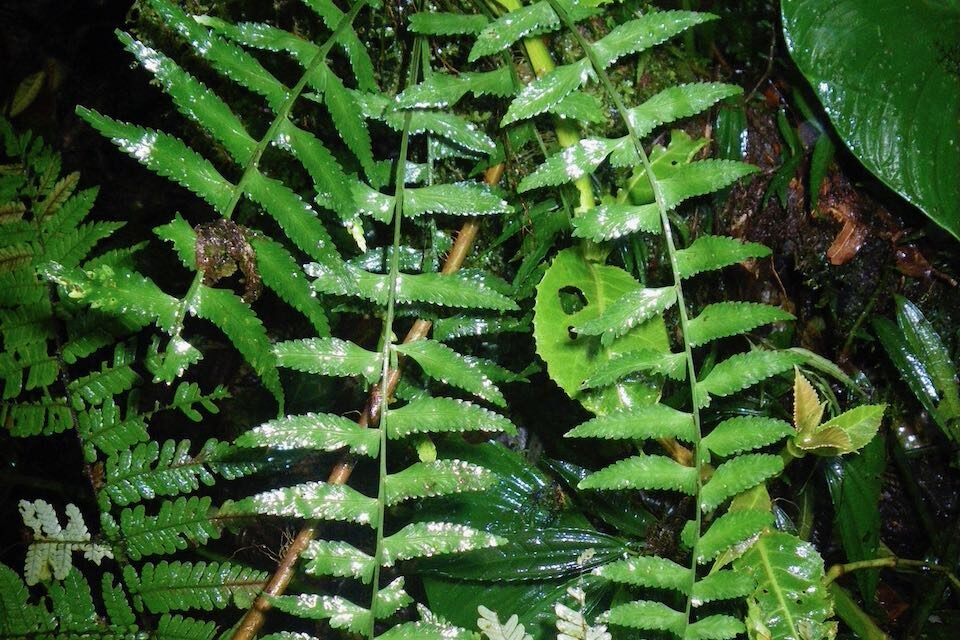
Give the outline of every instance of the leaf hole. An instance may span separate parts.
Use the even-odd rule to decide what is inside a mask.
[[[587,301],[583,292],[579,288],[571,286],[561,288],[558,292],[559,302],[564,313],[568,315],[572,315],[580,311],[587,305]]]

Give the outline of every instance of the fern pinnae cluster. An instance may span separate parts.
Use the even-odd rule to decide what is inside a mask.
[[[586,138],[550,157],[519,184],[522,191],[570,183],[592,173],[608,160],[613,167],[637,167],[629,184],[610,202],[584,210],[573,219],[574,235],[600,243],[639,232],[662,235],[673,283],[657,288],[636,285],[585,322],[566,321],[583,341],[598,340],[606,353],[577,381],[560,382],[570,395],[621,385],[621,381],[639,375],[664,375],[688,382],[691,408],[685,412],[656,403],[627,406],[611,411],[608,404],[586,404],[599,415],[566,436],[686,442],[692,450],[692,467],[663,455],[642,452],[594,473],[579,484],[581,489],[669,490],[692,496],[696,509],[680,540],[692,551],[689,567],[657,556],[637,556],[596,568],[595,574],[621,584],[680,593],[683,604],[679,609],[651,598],[618,605],[602,616],[608,623],[640,629],[665,631],[682,638],[732,638],[747,629],[738,617],[712,611],[710,602],[751,597],[755,587],[751,577],[726,568],[737,546],[747,544],[773,523],[768,507],[751,507],[737,497],[755,488],[763,493],[763,482],[783,471],[783,457],[757,451],[783,440],[794,432],[786,422],[763,418],[740,418],[722,422],[706,435],[702,415],[713,397],[732,395],[767,378],[788,371],[801,360],[796,353],[755,351],[734,355],[703,375],[696,364],[693,348],[792,317],[781,310],[760,305],[727,302],[710,305],[693,318],[684,297],[684,281],[704,272],[770,254],[765,247],[724,237],[702,236],[687,248],[677,247],[668,214],[686,199],[719,190],[755,169],[742,163],[713,160],[692,161],[692,152],[680,161],[654,167],[654,159],[671,154],[670,148],[655,150],[653,160],[641,145],[641,138],[662,125],[695,114],[739,92],[739,88],[717,83],[690,84],[666,89],[635,108],[627,107],[607,76],[607,68],[623,56],[641,51],[708,19],[711,15],[677,11],[647,14],[624,22],[595,43],[588,42],[574,26],[585,7],[558,0],[544,0],[489,25],[477,41],[491,40],[486,34],[509,32],[513,37],[565,27],[580,45],[584,56],[533,81],[511,104],[501,124],[507,124],[554,109],[592,78],[598,79],[627,131],[622,138]],[[678,318],[681,351],[674,352],[657,347],[617,348],[632,334],[674,308]],[[551,270],[568,269],[572,258],[558,259],[539,288],[538,309],[540,324],[561,322],[543,301],[556,287],[547,283]],[[556,339],[540,329],[538,348],[548,363],[562,358],[549,344]],[[676,134],[671,144],[679,157],[685,136]],[[720,558],[706,576],[700,567]],[[724,512],[722,508],[733,498],[735,504]]]

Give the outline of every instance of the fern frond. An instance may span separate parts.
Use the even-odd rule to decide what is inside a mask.
[[[469,491],[483,491],[491,486],[495,480],[495,475],[484,467],[458,460],[437,460],[430,462],[422,462],[414,464],[396,473],[388,475],[385,480],[385,502],[389,507],[406,500],[449,495]]]
[[[351,577],[359,580],[364,584],[369,584],[371,580],[374,566],[374,558],[345,542],[340,541],[312,540],[301,555],[309,561],[305,564],[305,571],[313,575],[340,577]]]
[[[412,32],[424,35],[450,35],[473,34],[478,33],[489,21],[485,16],[477,14],[467,14],[436,12],[421,12],[410,15],[409,26]]]
[[[490,640],[533,640],[532,636],[525,631],[524,625],[520,624],[518,616],[514,613],[506,622],[500,623],[497,613],[481,605],[478,608],[479,617],[477,621],[477,626],[486,636]]]
[[[658,455],[643,455],[624,459],[592,474],[578,484],[579,489],[606,489],[610,490],[633,489],[658,489],[678,491],[693,496],[696,492],[696,469],[682,465],[667,457]]]
[[[215,623],[208,621],[202,621],[180,615],[163,614],[157,623],[156,636],[157,640],[213,640],[217,630]]]
[[[107,458],[105,484],[102,491],[116,504],[122,506],[159,496],[173,496],[192,492],[198,489],[201,483],[208,486],[213,485],[215,480],[201,458],[190,454],[191,440],[176,441],[167,439],[162,446],[156,441],[150,441]]]
[[[695,428],[693,417],[690,413],[679,411],[662,404],[647,405],[630,410],[598,416],[578,426],[566,433],[564,437],[573,438],[582,438],[587,437],[609,439],[649,439],[673,437],[688,442],[693,441]]]
[[[397,283],[397,302],[402,303],[419,302],[454,307],[469,308],[473,307],[503,311],[517,310],[518,306],[513,300],[493,288],[486,280],[461,274],[442,275],[437,273],[402,274]],[[332,273],[314,262],[305,266],[307,274],[316,277],[313,286],[319,292],[339,295],[358,296],[381,305],[386,302],[388,275],[370,273],[347,265],[343,273]]]
[[[84,557],[98,564],[105,557],[113,558],[112,550],[108,546],[93,542],[79,509],[74,504],[67,504],[65,510],[67,521],[66,527],[62,527],[54,509],[50,504],[42,500],[30,501],[20,500],[18,507],[24,524],[33,531],[33,539],[27,550],[24,575],[27,584],[31,585],[51,580],[64,580],[73,568],[72,557],[73,551],[83,551]]]
[[[441,397],[435,398],[428,397],[413,400],[403,407],[391,411],[390,418],[387,429],[387,435],[392,439],[405,437],[412,434],[424,433],[480,431],[501,432],[509,434],[516,434],[516,428],[508,419],[492,411],[465,401]]]
[[[124,537],[126,549],[130,557],[135,561],[147,555],[170,554],[186,548],[190,545],[202,545],[211,539],[220,538],[220,527],[215,519],[215,514],[211,509],[211,498],[192,496],[188,499],[180,496],[176,501],[165,501],[161,503],[159,513],[155,516],[147,516],[144,505],[138,505],[133,509],[123,509],[120,514],[120,529]]]
[[[708,562],[724,551],[742,543],[772,524],[774,518],[770,512],[757,509],[745,509],[736,511],[729,511],[716,519],[708,529],[702,535],[697,546],[697,563],[702,564]]]
[[[773,376],[790,370],[802,360],[798,354],[787,351],[769,351],[755,350],[749,352],[737,354],[719,363],[697,384],[698,402],[701,407],[710,404],[710,396],[728,396]]]
[[[604,565],[594,570],[595,574],[614,582],[636,586],[663,589],[671,589],[684,593],[689,587],[691,576],[690,568],[678,564],[670,560],[654,556],[639,556]]]
[[[302,594],[298,596],[289,596],[269,597],[270,602],[278,609],[304,618],[328,620],[331,627],[337,629],[345,629],[353,633],[363,633],[371,623],[371,611],[339,596],[320,596],[313,594]],[[402,607],[410,603],[413,599],[403,590],[404,582],[402,577],[396,579],[377,593],[375,615],[377,619],[386,618]]]
[[[234,444],[243,447],[270,447],[277,450],[304,448],[332,451],[347,447],[356,455],[376,456],[379,450],[379,435],[376,430],[363,428],[352,420],[331,414],[319,414],[310,413],[302,415],[292,415],[270,421],[238,437]]]
[[[686,621],[686,615],[660,602],[645,600],[639,600],[615,606],[601,615],[600,619],[605,622],[634,629],[658,631],[667,631],[676,636],[682,637]]]
[[[260,493],[223,506],[220,511],[220,515],[237,515],[257,513],[272,515],[343,521],[347,521],[374,527],[379,527],[377,500],[366,496],[348,486],[316,481]]]
[[[278,365],[299,371],[323,375],[344,377],[349,376],[361,376],[369,383],[375,382],[382,369],[381,354],[369,351],[351,342],[335,338],[309,338],[279,343],[273,347]]]
[[[782,472],[784,465],[783,459],[779,455],[765,454],[746,454],[725,462],[718,467],[708,481],[704,484],[700,494],[700,507],[705,512],[709,512],[715,509],[727,499],[741,493]]]
[[[757,416],[741,416],[726,420],[717,425],[711,432],[702,439],[701,444],[712,453],[724,457],[764,447],[778,442],[793,433],[793,428],[787,422],[776,419]]]
[[[679,276],[685,279],[706,271],[715,270],[753,258],[762,258],[770,255],[770,250],[766,247],[757,243],[745,243],[730,237],[705,235],[699,237],[686,249],[678,250],[676,254]]]
[[[459,553],[501,545],[507,541],[502,537],[462,525],[443,522],[419,522],[408,525],[396,533],[383,538],[382,557],[383,566],[391,566],[398,561],[416,558],[423,558],[452,553]]]
[[[231,605],[243,608],[248,607],[266,583],[268,573],[230,563],[180,562],[163,562],[156,564],[148,563],[143,566],[139,574],[130,566],[124,567],[124,581],[131,593],[142,598],[148,610],[155,613],[165,613],[178,610],[200,609],[205,610],[221,609]]]
[[[628,110],[636,135],[643,138],[659,126],[701,113],[721,100],[741,94],[742,90],[739,86],[721,83],[708,83],[704,82],[669,87],[651,97],[639,106]]]
[[[478,367],[473,365],[463,356],[439,342],[432,340],[419,340],[394,347],[397,352],[408,356],[418,364],[428,376],[445,384],[460,388],[498,406],[505,407],[506,401],[500,391],[489,377]]]
[[[318,335],[322,337],[330,334],[329,322],[322,306],[313,294],[313,290],[293,256],[280,244],[265,238],[257,238],[251,239],[251,244],[256,253],[258,271],[265,286],[277,293],[280,298],[307,318]]]
[[[722,302],[709,305],[688,323],[687,336],[692,346],[699,346],[723,337],[742,334],[762,325],[794,319],[793,315],[773,306],[756,303],[738,302]]]
[[[601,362],[581,385],[582,390],[603,387],[611,385],[632,374],[647,372],[665,375],[675,380],[683,380],[686,375],[686,364],[685,353],[673,353],[665,354],[649,349],[641,349],[615,355],[605,362]]]
[[[274,355],[264,326],[259,318],[241,298],[230,291],[212,288],[201,285],[199,289],[196,311],[198,317],[209,320],[219,327],[226,335],[237,349],[251,365],[265,386],[282,406],[284,398]]]
[[[119,406],[110,398],[98,407],[92,407],[77,414],[77,427],[79,435],[88,446],[100,449],[108,458],[113,457],[135,445],[149,440],[145,421],[142,415],[129,411],[124,418]]]
[[[55,616],[42,604],[29,604],[30,595],[27,587],[17,573],[5,565],[0,563],[0,634],[7,636],[38,634],[44,632],[52,632],[56,625]]]

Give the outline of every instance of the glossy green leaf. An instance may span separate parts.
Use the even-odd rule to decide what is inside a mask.
[[[312,207],[282,182],[264,176],[257,171],[246,173],[244,185],[245,193],[278,223],[291,242],[313,259],[324,264],[339,264],[340,260],[332,240]]]
[[[264,237],[251,238],[251,244],[256,253],[257,269],[264,284],[276,293],[279,297],[305,316],[309,321],[318,335],[325,336],[330,334],[329,324],[323,307],[313,294],[313,291],[302,270],[288,250],[280,244]]]
[[[740,510],[731,510],[716,519],[700,538],[697,544],[697,564],[703,564],[712,560],[721,553],[742,543],[773,524],[773,515],[768,511],[753,509],[744,509]]]
[[[399,130],[403,128],[406,115],[410,114],[409,133],[414,134],[428,132],[445,139],[455,145],[472,153],[486,155],[493,153],[496,148],[495,143],[479,128],[474,124],[455,114],[451,113],[417,110],[410,112],[396,112],[393,117],[386,118],[387,123]]]
[[[459,580],[506,583],[531,582],[556,579],[581,574],[595,567],[603,567],[621,558],[627,550],[627,540],[588,529],[564,528],[545,526],[533,530],[510,531],[501,545],[469,552],[458,556],[455,563],[437,561],[423,564],[424,569],[431,575],[447,576]],[[583,553],[592,548],[594,554],[585,559]]]
[[[862,405],[849,410],[820,425],[813,433],[799,434],[792,444],[803,450],[815,451],[819,455],[841,455],[861,450],[875,436],[881,424],[886,407],[885,403],[880,405]]]
[[[946,53],[955,49],[960,22],[960,7],[951,2],[901,2],[887,0],[865,3],[852,1],[788,0],[782,6],[784,31],[790,53],[822,103],[841,139],[871,172],[955,237],[960,238],[960,143],[957,124],[960,113],[960,85],[957,81],[955,59]]]
[[[495,478],[491,472],[481,466],[458,460],[436,460],[432,462],[420,462],[409,466],[401,471],[388,475],[385,480],[385,502],[389,506],[411,499],[449,495],[469,491],[482,491],[489,488],[494,482]]]
[[[83,107],[77,107],[77,114],[100,132],[126,153],[156,173],[177,183],[199,196],[220,213],[225,212],[232,198],[234,186],[225,179],[210,162],[178,139],[162,132],[122,122]]]
[[[758,416],[740,416],[725,420],[719,424],[706,436],[702,439],[701,444],[715,454],[724,457],[768,446],[776,443],[794,433],[793,427],[788,423],[782,420]]]
[[[775,375],[788,371],[801,362],[800,356],[788,351],[771,351],[755,350],[732,356],[716,365],[697,385],[698,401],[701,406],[707,406],[710,401],[709,396],[727,396],[749,387]]]
[[[484,72],[465,72],[458,75],[434,74],[419,84],[409,87],[396,97],[397,107],[405,109],[443,108],[455,104],[468,92],[476,96],[493,95],[504,97],[511,95],[514,89],[513,79],[509,67],[501,67],[492,71]],[[467,16],[458,16],[462,19]]]
[[[655,556],[637,556],[602,566],[594,572],[598,575],[614,582],[636,586],[663,589],[669,589],[684,592],[688,589],[691,576],[690,568],[666,559]]]
[[[280,108],[287,96],[287,89],[259,63],[255,58],[238,47],[213,34],[205,27],[188,16],[177,6],[164,0],[150,0],[150,5],[170,28],[180,36],[195,52],[218,72],[250,90],[264,97],[273,109]]]
[[[235,444],[241,447],[268,447],[278,450],[302,448],[332,451],[347,447],[356,455],[376,456],[379,450],[379,435],[376,429],[361,428],[355,421],[338,415],[326,413],[308,413],[301,415],[288,415],[265,423],[243,434],[236,439]]]
[[[879,551],[881,519],[880,501],[886,455],[884,438],[878,437],[865,446],[857,455],[828,460],[824,473],[830,493],[841,543],[848,561],[853,562],[877,558]],[[872,601],[875,596],[879,578],[879,570],[865,570],[854,573],[862,596],[867,602]]]
[[[673,86],[663,90],[647,100],[643,104],[628,111],[628,115],[633,125],[636,135],[641,138],[646,136],[658,126],[695,115],[710,107],[721,100],[742,93],[742,89],[735,85],[720,83],[696,83]]]
[[[397,301],[401,303],[419,302],[465,308],[474,307],[505,311],[518,309],[515,302],[492,287],[489,279],[480,278],[473,274],[457,273],[446,275],[437,273],[401,274],[397,282]],[[324,293],[359,296],[379,304],[386,304],[388,289],[388,275],[366,272],[349,265],[342,271],[333,272],[314,262],[305,266],[308,275],[318,278],[312,283],[315,289]]]
[[[567,96],[580,87],[593,74],[589,61],[584,59],[579,62],[558,66],[547,74],[525,86],[511,103],[500,123],[501,127],[541,114],[551,109]]]
[[[722,302],[708,305],[700,313],[688,323],[687,340],[693,346],[699,346],[720,338],[746,333],[759,326],[771,323],[795,319],[793,315],[776,307],[764,304],[744,302]]]
[[[423,35],[448,35],[471,34],[477,33],[488,23],[488,19],[482,15],[468,15],[457,13],[429,12],[419,12],[411,15],[409,21],[409,28],[415,33]]]
[[[515,434],[517,429],[509,420],[494,412],[468,402],[447,398],[426,397],[417,399],[398,409],[389,411],[387,433],[389,438],[400,438],[419,433],[481,431],[500,432]]]
[[[316,202],[322,206],[334,210],[343,219],[350,219],[355,213],[351,183],[355,181],[347,176],[338,161],[320,140],[311,133],[297,127],[286,118],[279,123],[274,141],[277,146],[292,153],[302,164],[312,179],[317,193],[315,197]]]
[[[513,210],[504,199],[483,184],[460,183],[436,185],[416,188],[409,188],[404,191],[404,217],[414,217],[429,213],[438,214],[471,216],[509,213]]]
[[[346,54],[355,76],[356,84],[361,91],[377,91],[376,74],[366,45],[350,25],[340,30],[337,42]],[[323,20],[329,30],[334,31],[342,24],[345,18],[345,13],[334,2],[327,0],[305,0],[305,4],[315,11]],[[309,61],[303,60],[304,64]]]
[[[683,11],[665,11],[661,12],[652,12],[619,25],[592,46],[602,68],[606,68],[624,56],[645,50],[657,45],[695,25],[716,19],[714,15],[708,13]]]
[[[784,469],[784,461],[780,456],[771,454],[746,454],[730,460],[720,465],[702,488],[700,496],[700,507],[705,512],[712,511],[721,505],[725,500],[745,491],[778,474]]]
[[[598,206],[573,219],[574,236],[589,239],[597,242],[619,238],[640,231],[656,234],[661,232],[661,223],[659,209],[655,204],[649,204],[637,206],[624,204],[611,204]]]
[[[668,354],[660,353],[650,350],[638,350],[616,355],[604,363],[600,363],[582,384],[583,389],[595,388],[613,384],[625,377],[638,372],[650,372],[665,375],[676,380],[683,380],[686,375],[687,360],[684,353],[674,353]]]
[[[349,341],[333,338],[308,338],[277,343],[272,349],[277,359],[277,365],[304,372],[336,377],[347,376],[361,376],[370,384],[377,381],[382,372],[382,357],[380,353],[369,351]]]
[[[548,374],[567,394],[595,408],[603,404],[608,396],[613,403],[621,393],[631,395],[641,403],[650,403],[653,398],[649,388],[641,383],[622,383],[604,390],[601,394],[592,396],[581,391],[582,383],[597,366],[621,353],[646,349],[661,352],[670,352],[662,318],[655,317],[634,327],[608,347],[598,346],[599,338],[588,336],[572,336],[569,328],[586,325],[590,321],[600,317],[628,292],[636,291],[640,286],[628,273],[616,267],[599,265],[584,259],[577,249],[567,249],[559,253],[539,284],[534,312],[534,333],[538,353],[547,364]],[[570,295],[586,304],[578,310],[564,310],[564,295]]]
[[[661,404],[648,405],[596,417],[576,427],[564,436],[570,438],[639,439],[675,438],[691,443],[695,437],[695,427],[692,415]]]
[[[276,359],[272,351],[265,328],[260,319],[242,299],[230,291],[208,287],[201,285],[196,310],[197,316],[210,321],[222,330],[255,371],[265,386],[282,406],[284,396],[276,366]]]
[[[348,543],[340,541],[311,540],[301,556],[309,561],[305,563],[305,571],[310,574],[321,576],[344,577],[351,577],[361,580],[365,585],[371,582],[374,565],[374,558],[364,553]]]
[[[576,333],[589,336],[600,335],[608,345],[614,338],[618,338],[636,326],[670,308],[676,302],[676,291],[674,287],[663,287],[661,288],[639,288],[629,291],[614,301],[598,316],[572,327]]]
[[[240,164],[246,164],[253,155],[257,143],[247,132],[241,121],[219,97],[168,57],[136,40],[124,32],[119,32],[118,37],[125,46],[137,59],[141,66],[153,73],[163,89],[171,97],[180,112],[201,126],[226,148],[235,161]]]
[[[190,453],[191,440],[169,440],[164,442],[162,446],[155,440],[122,449],[117,455],[112,455],[106,459],[103,492],[113,503],[121,506],[160,496],[171,496],[190,493],[199,489],[201,485],[213,485],[215,480],[206,463],[216,457],[217,440],[209,440],[195,456]]]
[[[207,611],[232,605],[243,608],[248,607],[265,584],[268,576],[265,572],[235,564],[211,562],[163,562],[155,564],[149,562],[142,567],[138,576],[131,565],[124,567],[124,581],[132,593],[142,597],[147,609],[154,613],[164,613],[174,610],[203,609]]]
[[[352,522],[376,527],[378,520],[377,500],[366,496],[346,485],[333,484],[317,481],[263,492],[225,505],[221,508],[220,515],[235,515],[259,513],[269,515],[331,520]]]
[[[874,330],[888,355],[916,397],[948,438],[960,443],[960,389],[955,366],[939,335],[917,307],[903,297],[895,298],[899,329],[884,318],[874,318],[873,323]]]
[[[590,475],[578,485],[580,489],[656,489],[677,491],[689,495],[694,495],[696,486],[696,469],[680,464],[668,457],[657,455],[644,455],[626,458]]]
[[[761,244],[755,243],[745,243],[733,238],[721,236],[704,235],[699,237],[686,249],[678,250],[677,255],[679,273],[682,278],[688,278],[702,272],[715,270],[753,258],[761,258],[770,255],[770,250]]]
[[[592,175],[617,145],[622,145],[625,141],[599,138],[587,138],[552,155],[532,173],[522,179],[517,189],[520,193],[544,186],[555,186],[573,182],[586,175]]]
[[[503,50],[523,38],[554,29],[561,23],[546,0],[533,3],[510,12],[494,21],[481,30],[470,52],[468,60],[472,63],[481,57],[493,54]]]
[[[460,553],[499,545],[505,542],[504,538],[462,525],[443,522],[416,522],[383,539],[383,566],[392,566],[398,561],[454,553]]]
[[[427,375],[441,382],[464,390],[498,406],[505,407],[506,402],[502,394],[493,382],[479,367],[471,365],[469,361],[449,347],[433,340],[424,339],[400,345],[394,347],[397,352],[405,355],[416,361]]]
[[[812,545],[786,533],[772,532],[760,537],[735,564],[736,569],[751,574],[758,584],[749,601],[751,607],[746,621],[748,628],[756,631],[762,629],[773,638],[791,638],[816,640],[835,637],[837,623],[828,621],[832,614],[832,607],[829,596],[823,584],[824,575],[823,560]]]

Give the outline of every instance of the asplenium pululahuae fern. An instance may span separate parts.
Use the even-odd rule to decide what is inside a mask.
[[[208,159],[173,136],[80,108],[79,114],[145,166],[191,190],[216,212],[218,221],[191,227],[181,215],[156,230],[195,275],[185,295],[174,297],[131,269],[77,269],[53,263],[46,272],[73,296],[104,312],[133,315],[161,332],[146,362],[157,381],[172,382],[203,356],[188,340],[187,320],[194,314],[220,327],[282,406],[280,416],[238,438],[238,446],[349,452],[378,460],[377,496],[368,496],[344,484],[348,474],[269,491],[224,505],[214,514],[217,522],[257,514],[351,523],[373,529],[368,541],[314,540],[305,551],[309,573],[352,578],[371,587],[367,602],[326,594],[271,597],[268,604],[302,617],[328,620],[332,627],[375,637],[378,623],[411,601],[400,576],[386,583],[380,574],[403,560],[496,545],[501,539],[461,524],[421,521],[398,529],[386,520],[387,509],[405,501],[485,488],[492,477],[483,467],[455,460],[434,460],[429,445],[420,447],[420,460],[406,465],[403,450],[387,443],[443,432],[514,431],[508,419],[466,400],[417,393],[400,408],[388,407],[390,380],[400,355],[416,362],[424,375],[498,406],[505,403],[493,380],[508,374],[491,363],[461,355],[438,342],[426,340],[393,345],[394,321],[400,305],[507,311],[517,308],[493,275],[434,273],[429,263],[400,272],[402,224],[425,214],[472,216],[506,213],[510,206],[486,185],[470,181],[437,183],[436,160],[463,157],[479,160],[495,148],[487,136],[459,117],[378,93],[371,63],[350,24],[366,3],[358,1],[345,14],[329,1],[306,2],[330,28],[324,41],[317,45],[264,24],[233,25],[214,19],[194,20],[169,3],[157,0],[151,8],[216,71],[263,97],[272,117],[263,135],[254,137],[228,105],[170,58],[124,33],[119,39],[157,79],[176,106],[227,152],[240,178],[230,182]],[[284,414],[277,366],[315,374],[381,381],[379,401],[372,406],[368,430],[334,413]],[[137,597],[136,606],[152,613],[225,606],[237,594],[191,588],[226,575],[221,567],[203,567],[174,561],[123,570],[126,585]],[[151,520],[139,506],[126,520],[130,558],[176,550],[182,537],[200,545],[209,538],[210,499],[193,497],[169,503]],[[315,292],[338,297],[351,308],[371,308],[385,319],[377,351],[332,336]],[[270,345],[263,325],[252,307],[260,282],[311,320],[316,336]],[[269,146],[292,154],[315,182],[314,200],[328,213],[325,222],[301,196],[260,170],[260,160]],[[393,242],[353,261],[343,261],[324,224],[346,225],[363,249],[362,227],[371,221],[393,224]],[[315,108],[319,103],[363,175],[348,175],[324,142],[296,125],[295,108]],[[126,505],[135,486],[126,477],[148,474],[159,452],[147,445],[108,464],[112,489],[104,495]],[[286,87],[238,44],[289,53],[304,68],[295,85]],[[400,159],[393,163],[374,160],[366,119],[379,120],[399,133]],[[244,195],[259,206],[283,234],[273,240],[269,226],[260,231],[231,221]],[[441,622],[426,620],[388,630],[390,638],[459,633]],[[355,74],[345,83],[327,64],[333,46],[342,44]],[[503,93],[503,76],[477,76],[466,91]],[[239,268],[245,279],[244,298],[215,284]],[[407,85],[430,74],[417,42]],[[163,448],[158,473],[180,454]],[[310,284],[294,258],[295,252],[306,257]],[[156,532],[180,525],[181,538]],[[388,450],[400,452],[399,463],[387,464]],[[375,271],[378,256],[390,265],[385,273]],[[253,579],[229,573],[227,583]]]
[[[538,349],[556,383],[598,415],[566,435],[637,441],[638,454],[594,473],[579,484],[580,489],[673,491],[692,497],[695,515],[680,535],[692,558],[687,567],[667,558],[640,555],[599,567],[593,573],[616,583],[680,594],[617,605],[601,617],[609,623],[637,629],[663,631],[682,638],[725,638],[748,631],[754,637],[827,637],[835,632],[822,579],[822,562],[807,544],[790,535],[768,532],[773,521],[764,483],[784,471],[784,456],[761,451],[790,437],[798,443],[814,433],[768,417],[740,417],[721,421],[707,433],[705,415],[713,398],[732,396],[768,378],[788,371],[804,360],[800,352],[756,350],[735,354],[704,371],[697,366],[693,349],[791,317],[779,309],[741,302],[715,302],[692,316],[684,295],[684,280],[769,253],[765,247],[719,236],[702,235],[686,248],[676,246],[669,213],[688,198],[715,192],[754,170],[750,166],[731,161],[691,160],[702,145],[676,132],[669,146],[647,154],[640,140],[659,126],[697,113],[740,91],[735,87],[708,82],[668,88],[636,107],[627,108],[606,72],[618,59],[659,43],[712,17],[690,12],[651,13],[623,23],[592,44],[573,25],[590,13],[589,7],[553,0],[544,0],[505,16],[482,30],[473,53],[490,53],[527,35],[565,27],[583,49],[580,60],[551,69],[521,91],[500,123],[505,125],[557,109],[593,77],[599,80],[627,132],[620,138],[584,138],[552,156],[519,184],[519,191],[566,184],[592,174],[608,160],[613,167],[638,167],[617,195],[597,206],[587,199],[573,221],[574,235],[598,244],[640,232],[662,235],[671,277],[663,287],[643,286],[621,269],[601,264],[607,251],[590,243],[559,253],[538,287],[535,327]],[[844,444],[833,452],[851,452],[867,441],[853,436],[876,433],[883,407],[864,407],[839,416],[833,428],[814,428],[818,445],[829,449],[832,436]],[[659,402],[651,383],[657,374],[688,382],[690,407],[686,412]],[[663,331],[662,315],[673,310],[677,316],[680,351],[671,351]],[[713,603],[746,598],[750,607],[746,625],[727,608]],[[579,292],[583,305],[573,313],[564,309],[562,296],[572,290]],[[658,441],[669,456],[644,451],[648,441]],[[748,547],[739,572],[725,567]],[[802,570],[790,571],[794,556],[804,557]],[[709,573],[699,567],[713,563]]]

